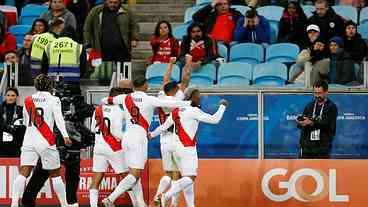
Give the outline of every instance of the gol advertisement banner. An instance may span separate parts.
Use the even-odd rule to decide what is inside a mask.
[[[18,159],[4,158],[0,158],[0,206],[10,206],[10,201],[13,183],[18,174],[18,167],[19,163]],[[89,204],[89,187],[92,181],[92,160],[82,160],[80,170],[81,170],[78,194],[78,200],[80,204],[84,205]],[[115,175],[110,167],[100,185],[99,199],[101,200],[109,194],[115,189],[118,184],[120,180],[120,176]],[[50,180],[47,180],[44,187],[42,188],[37,200],[37,205],[58,206],[58,201],[56,196],[53,191],[52,186]],[[116,204],[125,205],[129,205],[130,203],[129,195],[125,194],[116,201]],[[147,170],[144,171],[142,180],[143,190],[147,192],[147,186],[148,188]],[[147,193],[145,194],[145,198],[147,201]]]
[[[196,202],[196,206],[210,207],[221,207],[225,206],[238,207],[329,207],[361,207],[368,203],[367,189],[368,183],[368,160],[255,160],[233,159],[213,159],[203,160],[199,160],[199,168],[198,175],[195,186]],[[161,164],[161,160],[150,160],[149,181],[149,192],[151,200],[155,192],[162,172]],[[185,206],[182,197],[180,206]]]

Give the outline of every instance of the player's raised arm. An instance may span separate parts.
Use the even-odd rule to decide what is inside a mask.
[[[167,69],[164,74],[163,79],[163,83],[161,89],[162,90],[163,90],[163,86],[170,82],[171,75],[172,73],[174,63],[175,65],[176,59],[175,57],[171,57],[170,60],[170,61],[167,66]]]
[[[164,123],[158,127],[152,132],[150,134],[151,138],[155,137],[159,135],[164,132],[171,127],[174,123],[171,114]]]
[[[185,90],[188,86],[190,81],[191,75],[191,69],[190,65],[192,64],[185,64],[184,68],[183,66],[183,71],[182,80],[180,84],[180,88],[179,89],[184,92]],[[192,57],[193,56],[188,56],[187,58],[186,56],[186,61],[190,61],[191,63]]]
[[[200,110],[199,111],[198,109],[199,113],[195,113],[193,114],[194,118],[201,122],[207,123],[210,124],[215,124],[219,123],[222,118],[226,108],[228,104],[228,102],[227,101],[223,99],[224,100],[220,100],[219,105],[219,107],[216,113],[212,115],[211,115]]]

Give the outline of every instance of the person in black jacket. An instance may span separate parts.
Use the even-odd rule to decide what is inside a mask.
[[[279,42],[289,42],[297,44],[301,47],[302,47],[303,41],[303,37],[306,37],[305,32],[306,25],[307,21],[307,18],[304,12],[299,3],[295,1],[291,1],[285,9],[279,23],[278,43]]]
[[[330,57],[330,65],[328,75],[328,79],[329,83],[344,84],[342,85],[348,84],[352,84],[353,81],[355,81],[354,64],[354,63],[350,55],[344,51],[344,43],[342,38],[336,36],[329,41]]]
[[[18,106],[16,103],[17,98],[19,95],[17,88],[7,88],[5,96],[5,100],[0,108],[0,157],[19,157],[24,136],[25,130],[25,126],[22,125],[22,120],[23,116],[22,112],[23,110],[22,106]]]
[[[313,85],[314,91],[314,95],[315,99],[306,106],[302,115],[297,118],[297,125],[300,130],[301,128],[300,145],[300,149],[299,158],[308,159],[326,159],[330,158],[330,153],[332,142],[336,132],[336,123],[338,112],[338,110],[336,106],[331,100],[327,98],[328,92],[328,83],[324,81],[318,81]]]
[[[342,36],[344,32],[344,20],[341,16],[337,15],[333,9],[329,7],[328,1],[324,0],[317,0],[315,3],[315,7],[316,11],[314,12],[313,16],[310,17],[308,21],[309,24],[314,24],[319,26],[321,33],[321,37],[326,43],[330,39],[335,36]]]
[[[31,56],[30,58],[31,53],[32,39],[32,33],[28,33],[24,36],[23,41],[23,46],[17,50],[18,64],[18,77],[18,81],[20,86],[32,86],[33,84],[32,76],[31,71]]]
[[[179,58],[179,63],[182,67],[183,65],[188,64],[187,59],[188,56],[191,56],[190,66],[192,70],[196,70],[205,64],[214,63],[218,56],[217,53],[217,46],[216,42],[211,39],[206,33],[203,29],[201,24],[197,23],[193,23],[188,27],[186,36],[184,36],[181,46]]]
[[[345,23],[345,32],[343,36],[344,40],[344,48],[346,52],[348,52],[355,62],[356,63],[360,64],[363,60],[363,58],[367,55],[368,49],[367,51],[367,46],[365,42],[357,31],[357,26],[353,21],[349,21]]]
[[[233,33],[235,29],[238,19],[243,16],[240,12],[230,7],[229,0],[214,0],[213,3],[204,7],[198,11],[193,15],[193,22],[199,22],[205,25],[205,30],[214,40],[218,41],[222,41],[226,43],[230,43],[233,39]]]

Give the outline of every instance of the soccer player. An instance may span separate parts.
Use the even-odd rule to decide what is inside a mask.
[[[39,158],[41,158],[42,168],[49,171],[53,186],[62,207],[67,207],[67,202],[66,197],[65,186],[60,175],[60,162],[59,153],[56,148],[55,137],[53,130],[54,122],[56,124],[61,133],[64,138],[64,143],[69,146],[72,142],[67,133],[64,120],[62,115],[60,99],[50,94],[52,84],[46,75],[42,74],[36,77],[35,82],[36,93],[31,96],[26,97],[23,110],[24,123],[28,125],[27,126],[21,151],[21,160],[20,174],[14,181],[11,207],[17,207],[19,202],[19,198],[23,193],[27,177],[29,176],[32,170],[36,165]]]
[[[147,135],[152,118],[155,107],[170,107],[172,108],[184,106],[188,106],[190,102],[167,100],[162,100],[156,97],[147,95],[148,87],[148,83],[146,77],[138,77],[133,81],[134,91],[133,93],[126,95],[121,95],[114,97],[110,97],[101,101],[105,103],[123,104],[126,114],[127,122],[123,145],[125,150],[126,161],[129,168],[129,174],[122,180],[111,194],[106,198],[102,200],[103,205],[106,207],[114,206],[114,202],[120,195],[136,185],[140,183],[140,179],[141,173],[145,166],[147,159],[147,150],[148,146],[147,139]]]
[[[198,89],[188,88],[185,92],[185,100],[193,101],[191,106],[174,109],[173,111],[164,124],[157,128],[151,133],[149,134],[149,138],[159,135],[172,126],[174,126],[175,149],[174,154],[174,158],[180,171],[182,177],[177,182],[173,183],[170,189],[166,193],[162,193],[160,196],[161,207],[165,207],[167,201],[180,192],[188,188],[192,188],[197,175],[198,161],[196,145],[196,135],[198,128],[199,122],[209,123],[210,124],[217,124],[221,120],[226,108],[229,103],[225,100],[220,100],[217,112],[213,115],[205,113],[199,108],[200,104],[200,93]],[[190,195],[187,193],[185,198],[187,207],[194,207],[194,193]]]
[[[98,207],[98,189],[102,179],[109,165],[112,167],[115,172],[123,177],[127,175],[128,169],[125,162],[124,150],[122,147],[123,133],[123,129],[125,125],[125,111],[121,105],[100,105],[95,110],[95,112],[92,118],[91,128],[95,135],[95,142],[93,160],[93,172],[94,172],[89,192],[90,196],[90,207]],[[114,97],[121,94],[132,92],[132,88],[111,88],[109,96]],[[134,195],[129,191],[133,205],[133,206],[137,206]]]
[[[154,200],[155,205],[159,205],[159,195],[167,190],[171,183],[173,183],[180,178],[180,173],[174,160],[173,159],[173,154],[174,150],[172,146],[173,146],[173,129],[171,126],[168,130],[161,134],[160,142],[160,146],[162,159],[163,168],[166,174],[161,178]],[[191,69],[188,64],[185,65],[182,80],[180,84],[179,84],[174,81],[170,82],[170,79],[172,71],[176,58],[171,58],[169,63],[168,68],[163,77],[163,85],[158,95],[159,99],[170,100],[174,99],[179,100],[184,100],[184,91],[188,86],[190,79]],[[159,117],[160,124],[164,123],[170,114],[171,110],[170,108],[164,108],[158,107],[157,109]],[[178,202],[179,194],[172,198],[172,207],[178,207]],[[186,56],[186,62],[190,63],[192,58],[191,56]]]

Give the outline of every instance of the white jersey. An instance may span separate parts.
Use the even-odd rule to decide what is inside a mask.
[[[168,96],[163,92],[165,91],[159,91],[158,95],[158,99],[159,98],[163,100],[184,100],[185,96],[182,90],[178,90],[175,96]],[[172,132],[168,130],[161,134],[161,136],[160,140],[161,144],[165,143],[169,143],[172,139]],[[161,122],[161,116],[165,116],[166,118],[163,120],[165,120],[169,117],[171,112],[174,109],[170,108],[160,107],[165,114],[161,114],[160,109],[158,113],[160,121],[160,124],[163,124],[164,122],[165,121]]]
[[[38,113],[40,117],[36,117],[36,119],[39,118],[43,119],[52,132],[55,122],[63,137],[69,137],[65,126],[65,122],[62,114],[61,107],[61,102],[59,98],[52,95],[48,92],[41,92],[39,91],[32,95],[32,99]],[[24,124],[27,126],[23,142],[23,146],[30,146],[35,147],[36,151],[41,152],[49,147],[55,148],[55,145],[51,146],[40,132],[33,122],[35,119],[35,117],[30,117],[25,106],[23,109]]]
[[[136,91],[130,94],[136,107],[128,106],[127,107],[126,100],[127,95],[120,95],[113,98],[113,104],[123,104],[125,111],[127,111],[126,116],[126,131],[130,133],[136,133],[141,134],[145,139],[146,135],[146,129],[134,121],[137,118],[142,118],[146,121],[149,127],[152,120],[153,114],[156,107],[168,107],[173,108],[178,107],[189,106],[191,102],[187,101],[186,102],[182,101],[168,100],[163,100],[153,96],[150,96],[143,92],[139,91]],[[132,117],[131,111],[128,110],[134,108],[134,117]],[[102,102],[108,102],[105,98]],[[137,117],[138,115],[142,117]]]
[[[124,109],[122,105],[101,105],[102,109],[104,121],[104,123],[107,127],[112,136],[117,139],[117,141],[121,142],[123,140],[125,124],[125,113]],[[92,117],[91,126],[91,131],[96,134],[95,135],[95,141],[94,152],[99,153],[112,153],[113,151],[112,147],[110,145],[104,138],[101,132],[100,131],[98,124],[96,121],[96,110]]]
[[[212,115],[203,112],[200,108],[191,106],[183,107],[179,109],[178,114],[181,120],[174,120],[173,111],[164,124],[154,130],[151,134],[152,138],[160,134],[173,125],[174,125],[174,135],[175,139],[185,146],[183,138],[178,136],[177,131],[178,133],[179,122],[184,131],[188,136],[190,140],[185,140],[190,142],[194,141],[198,128],[200,122],[212,124],[217,124],[222,119],[224,112],[226,108],[224,105],[220,105],[216,113]]]

